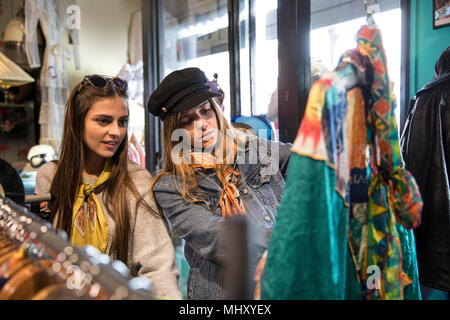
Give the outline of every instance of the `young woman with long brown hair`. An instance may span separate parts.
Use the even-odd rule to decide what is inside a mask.
[[[164,166],[161,172],[153,180],[152,189],[154,197],[173,229],[185,242],[185,255],[190,267],[188,282],[188,299],[217,299],[236,298],[227,280],[235,280],[238,276],[227,278],[226,264],[231,258],[226,247],[232,239],[228,238],[225,224],[228,218],[236,216],[241,217],[248,222],[249,242],[237,244],[243,248],[249,247],[248,268],[243,264],[240,271],[249,275],[245,280],[248,284],[244,294],[249,298],[256,285],[252,278],[256,266],[268,244],[275,222],[277,210],[285,183],[284,178],[289,161],[291,145],[252,137],[237,129],[233,129],[224,116],[216,99],[217,95],[210,90],[205,74],[199,68],[187,68],[170,73],[152,94],[148,103],[149,112],[163,120],[163,136]]]
[[[174,261],[174,249],[164,221],[149,194],[151,175],[143,168],[128,160],[127,121],[128,123],[127,84],[125,80],[97,75],[88,75],[73,90],[67,104],[66,110],[60,157],[58,161],[48,163],[41,167],[37,173],[35,190],[37,194],[48,192],[52,193],[52,200],[49,205],[52,214],[50,219],[55,227],[65,230],[70,237],[71,242],[76,245],[92,245],[102,252],[126,263],[134,276],[146,276],[152,281],[154,293],[158,296],[180,299],[182,295],[178,289],[177,279],[179,274]]]

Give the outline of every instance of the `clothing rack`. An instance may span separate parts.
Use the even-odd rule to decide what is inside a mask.
[[[132,278],[129,274],[128,267],[120,261],[112,261],[108,256],[91,246],[80,247],[72,245],[68,240],[67,234],[62,230],[55,230],[50,223],[38,217],[23,207],[0,195],[0,231],[17,249],[24,248],[32,255],[32,261],[47,259],[52,262],[49,273],[66,281],[66,286],[70,289],[74,296],[82,296],[92,299],[133,300],[154,299],[151,289],[151,283],[148,279],[141,277]],[[77,285],[73,285],[74,280]]]

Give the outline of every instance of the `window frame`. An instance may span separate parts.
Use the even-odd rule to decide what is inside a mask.
[[[278,94],[279,132],[279,140],[283,142],[293,142],[304,114],[311,84],[310,59],[311,0],[278,0],[277,21],[278,45]],[[164,0],[141,1],[143,28],[144,83],[144,103],[146,107],[149,96],[163,78],[164,63],[163,59],[164,27]],[[254,27],[255,21],[254,0],[228,0],[229,27],[228,32],[230,68],[230,93],[231,117],[241,113],[240,41],[239,16],[241,1],[247,1],[249,12],[248,20],[249,26],[249,54],[251,102],[251,111],[253,116],[255,91],[253,79],[255,72],[254,66],[255,56],[255,36]],[[404,123],[408,112],[409,96],[409,89],[410,31],[409,26],[411,5],[409,0],[400,0],[400,6],[402,13],[401,69],[400,117],[399,130],[403,130]],[[162,122],[146,111],[145,116],[145,133],[146,167],[151,172],[155,172],[159,166],[159,162],[162,157],[161,142],[161,134]]]

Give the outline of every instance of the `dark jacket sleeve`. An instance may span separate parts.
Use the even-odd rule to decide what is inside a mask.
[[[221,217],[215,214],[200,203],[193,203],[185,201],[180,193],[175,186],[175,178],[172,176],[163,176],[155,185],[153,189],[158,204],[169,221],[171,226],[177,233],[182,238],[194,249],[200,254],[209,259],[219,260],[223,260],[225,255],[223,248],[224,228],[225,220]]]
[[[292,143],[287,143],[279,142],[280,146],[280,162],[279,164],[280,170],[284,178],[286,179],[287,172],[291,154]]]
[[[429,179],[433,179],[438,171],[445,172],[442,164],[444,157],[443,153],[442,124],[442,114],[439,105],[439,98],[430,94],[424,94],[417,99],[407,118],[402,136],[400,142],[402,155],[406,167],[414,176],[420,188],[422,195],[426,194],[426,188],[429,184]],[[432,172],[437,169],[437,172]]]
[[[406,169],[410,171],[417,182],[423,201],[423,207],[420,226],[414,230],[421,282],[430,287],[448,289],[450,282],[450,250],[448,244],[450,240],[450,177],[448,173],[450,168],[449,161],[450,147],[449,130],[450,132],[449,85],[432,90],[428,90],[419,96],[407,119],[401,140],[402,153]]]

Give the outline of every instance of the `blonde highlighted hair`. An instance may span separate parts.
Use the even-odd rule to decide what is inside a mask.
[[[193,195],[192,190],[198,186],[198,171],[189,163],[183,162],[178,164],[172,160],[172,151],[179,141],[172,141],[172,133],[177,129],[181,129],[181,118],[182,112],[170,113],[164,120],[163,125],[163,148],[164,154],[163,163],[163,167],[159,174],[152,180],[151,188],[153,197],[157,203],[153,190],[154,185],[165,175],[175,175],[178,179],[178,188],[183,198],[188,202],[192,202],[202,200],[198,194]],[[216,159],[217,164],[215,170],[220,181],[223,181],[226,169],[233,163],[234,155],[234,145],[235,135],[231,129],[233,128],[226,119],[216,98],[211,98],[209,102],[216,116],[219,133],[215,148],[212,152]]]

